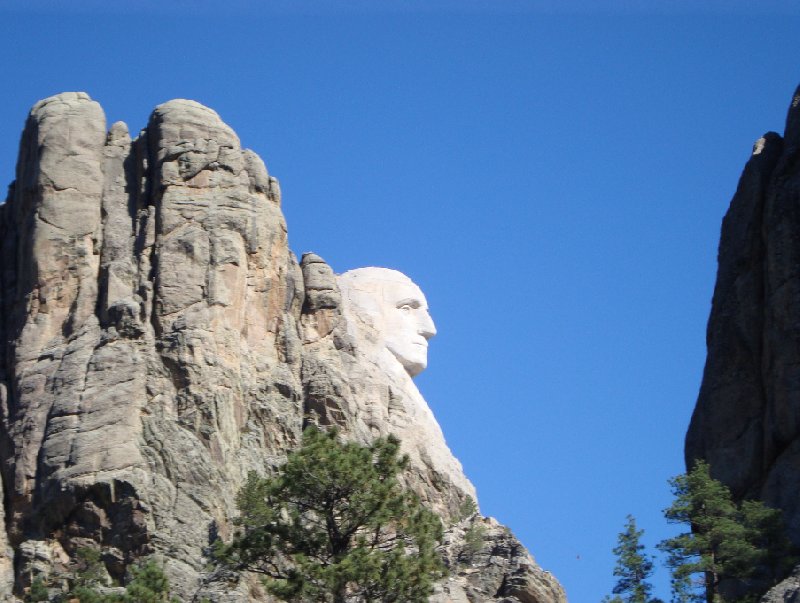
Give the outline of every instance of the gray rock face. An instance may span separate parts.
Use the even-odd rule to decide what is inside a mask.
[[[710,463],[713,476],[727,484],[737,498],[756,498],[783,510],[793,542],[800,544],[800,406],[800,210],[800,88],[790,106],[784,137],[770,132],[757,141],[723,223],[719,253],[719,269],[707,334],[708,356],[699,396],[686,439],[687,467],[700,457]]]
[[[483,601],[498,601],[504,603],[546,603],[552,601],[566,601],[563,590],[552,575],[538,567],[531,556],[509,530],[492,518],[484,518],[477,514],[454,525],[445,535],[445,559],[452,573],[451,577],[438,586],[437,591],[431,599],[431,603],[461,603]]]
[[[389,433],[411,435],[420,418],[409,412],[407,382],[380,372],[351,328],[333,271],[320,257],[308,253],[299,265],[289,250],[278,184],[255,153],[241,149],[237,135],[211,110],[192,101],[175,100],[156,107],[145,130],[132,140],[122,122],[107,128],[102,108],[84,93],[66,93],[44,100],[33,107],[22,137],[16,180],[0,213],[0,333],[0,454],[6,530],[0,533],[0,600],[21,591],[34,571],[51,572],[68,563],[82,545],[100,548],[110,577],[120,579],[131,561],[154,552],[163,558],[172,584],[183,601],[205,596],[214,601],[268,601],[256,580],[244,579],[232,588],[207,573],[205,554],[211,540],[230,534],[235,494],[249,471],[269,472],[298,444],[303,426],[310,421],[339,426],[351,438],[363,441]],[[567,601],[557,581],[538,568],[523,547],[501,527],[491,524],[485,543],[493,551],[468,574],[458,574],[440,589],[437,600],[552,602]],[[474,493],[457,463],[441,468],[449,453],[440,432],[424,428],[425,439],[409,441],[412,466],[405,480],[450,524],[465,497]],[[449,532],[449,550],[461,545],[456,527]],[[464,594],[461,599],[443,596],[446,588]]]
[[[24,131],[14,193],[4,207],[3,293],[5,446],[4,483],[11,501],[7,534],[14,549],[28,541],[58,540],[69,556],[88,539],[102,545],[106,554],[124,559],[118,570],[135,557],[153,551],[164,552],[177,585],[185,592],[194,587],[212,526],[227,529],[234,494],[246,472],[280,460],[297,440],[302,422],[298,321],[303,295],[301,274],[288,249],[284,222],[264,164],[240,149],[237,137],[211,110],[190,101],[173,101],[156,108],[146,131],[132,144],[123,124],[115,124],[107,135],[102,108],[83,94],[63,94],[35,105]]]
[[[788,578],[765,594],[760,601],[760,603],[800,603],[800,566]]]
[[[800,298],[800,176],[797,161],[800,150],[800,133],[793,126],[799,109],[795,100],[787,121],[786,139],[770,132],[757,142],[723,224],[719,253],[719,269],[707,334],[708,356],[699,398],[686,439],[687,464],[700,457],[709,461],[714,477],[723,480],[738,497],[759,497],[785,510],[795,540],[800,543],[800,515],[793,486],[800,477],[797,467],[800,430],[800,350],[795,343],[800,339],[800,321],[796,306]]]

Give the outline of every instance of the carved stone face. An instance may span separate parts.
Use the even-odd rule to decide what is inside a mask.
[[[398,271],[382,268],[363,268],[347,272],[339,277],[339,285],[343,296],[349,300],[362,316],[369,320],[379,333],[385,346],[403,366],[410,376],[415,376],[427,367],[428,340],[436,334],[436,330],[428,310],[427,300],[417,285],[406,276]]]

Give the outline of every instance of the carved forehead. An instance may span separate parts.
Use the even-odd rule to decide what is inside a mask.
[[[426,307],[427,303],[424,295],[417,285],[406,275],[396,270],[376,267],[368,267],[348,271],[339,276],[339,284],[341,291],[356,301],[366,295],[372,296],[384,303],[392,304],[405,299],[413,299],[418,301]]]

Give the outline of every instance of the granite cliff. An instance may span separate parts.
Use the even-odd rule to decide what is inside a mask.
[[[333,270],[318,256],[307,253],[299,264],[289,249],[278,184],[255,153],[242,149],[235,133],[211,110],[193,101],[175,100],[156,107],[146,127],[133,139],[121,121],[107,127],[103,109],[85,93],[64,93],[35,104],[22,134],[16,178],[0,211],[0,334],[0,470],[4,500],[0,536],[0,599],[14,600],[36,572],[58,572],[86,545],[100,550],[109,577],[121,580],[130,564],[144,555],[159,554],[180,600],[269,601],[254,579],[232,583],[207,568],[209,542],[230,533],[235,494],[250,469],[265,472],[281,463],[308,421],[338,426],[347,437],[363,442],[392,432],[400,436],[412,461],[405,480],[449,526],[443,552],[453,571],[431,600],[437,602],[565,603],[560,584],[539,566],[506,528],[483,516],[458,517],[464,499],[476,495],[407,372],[390,367],[377,356],[369,325],[359,324]],[[485,527],[480,545],[467,547],[463,533],[476,523]]]
[[[753,498],[783,510],[791,540],[800,546],[800,335],[800,87],[790,106],[783,136],[770,131],[757,141],[723,222],[718,256],[719,268],[707,333],[708,355],[699,396],[686,439],[685,453],[688,467],[699,457],[709,462],[713,476],[728,485],[738,499]],[[799,601],[798,572],[766,597],[765,601]]]

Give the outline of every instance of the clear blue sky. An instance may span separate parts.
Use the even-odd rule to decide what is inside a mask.
[[[628,513],[636,515],[649,545],[672,533],[660,513],[670,503],[666,479],[682,471],[682,444],[704,364],[704,334],[714,279],[720,222],[753,143],[765,130],[782,130],[786,108],[799,78],[800,7],[793,1],[479,1],[369,1],[193,2],[99,1],[49,2],[5,0],[0,7],[0,181],[11,182],[18,140],[27,111],[36,100],[64,90],[85,90],[103,105],[110,121],[125,120],[135,132],[156,104],[175,97],[195,99],[216,109],[281,181],[292,250],[317,252],[339,271],[367,265],[394,267],[412,276],[427,293],[439,334],[431,343],[429,370],[417,379],[452,448],[477,487],[482,510],[510,526],[540,562],[563,582],[572,603],[598,602],[613,587],[611,549]],[[668,598],[666,572],[657,576],[661,596]]]

